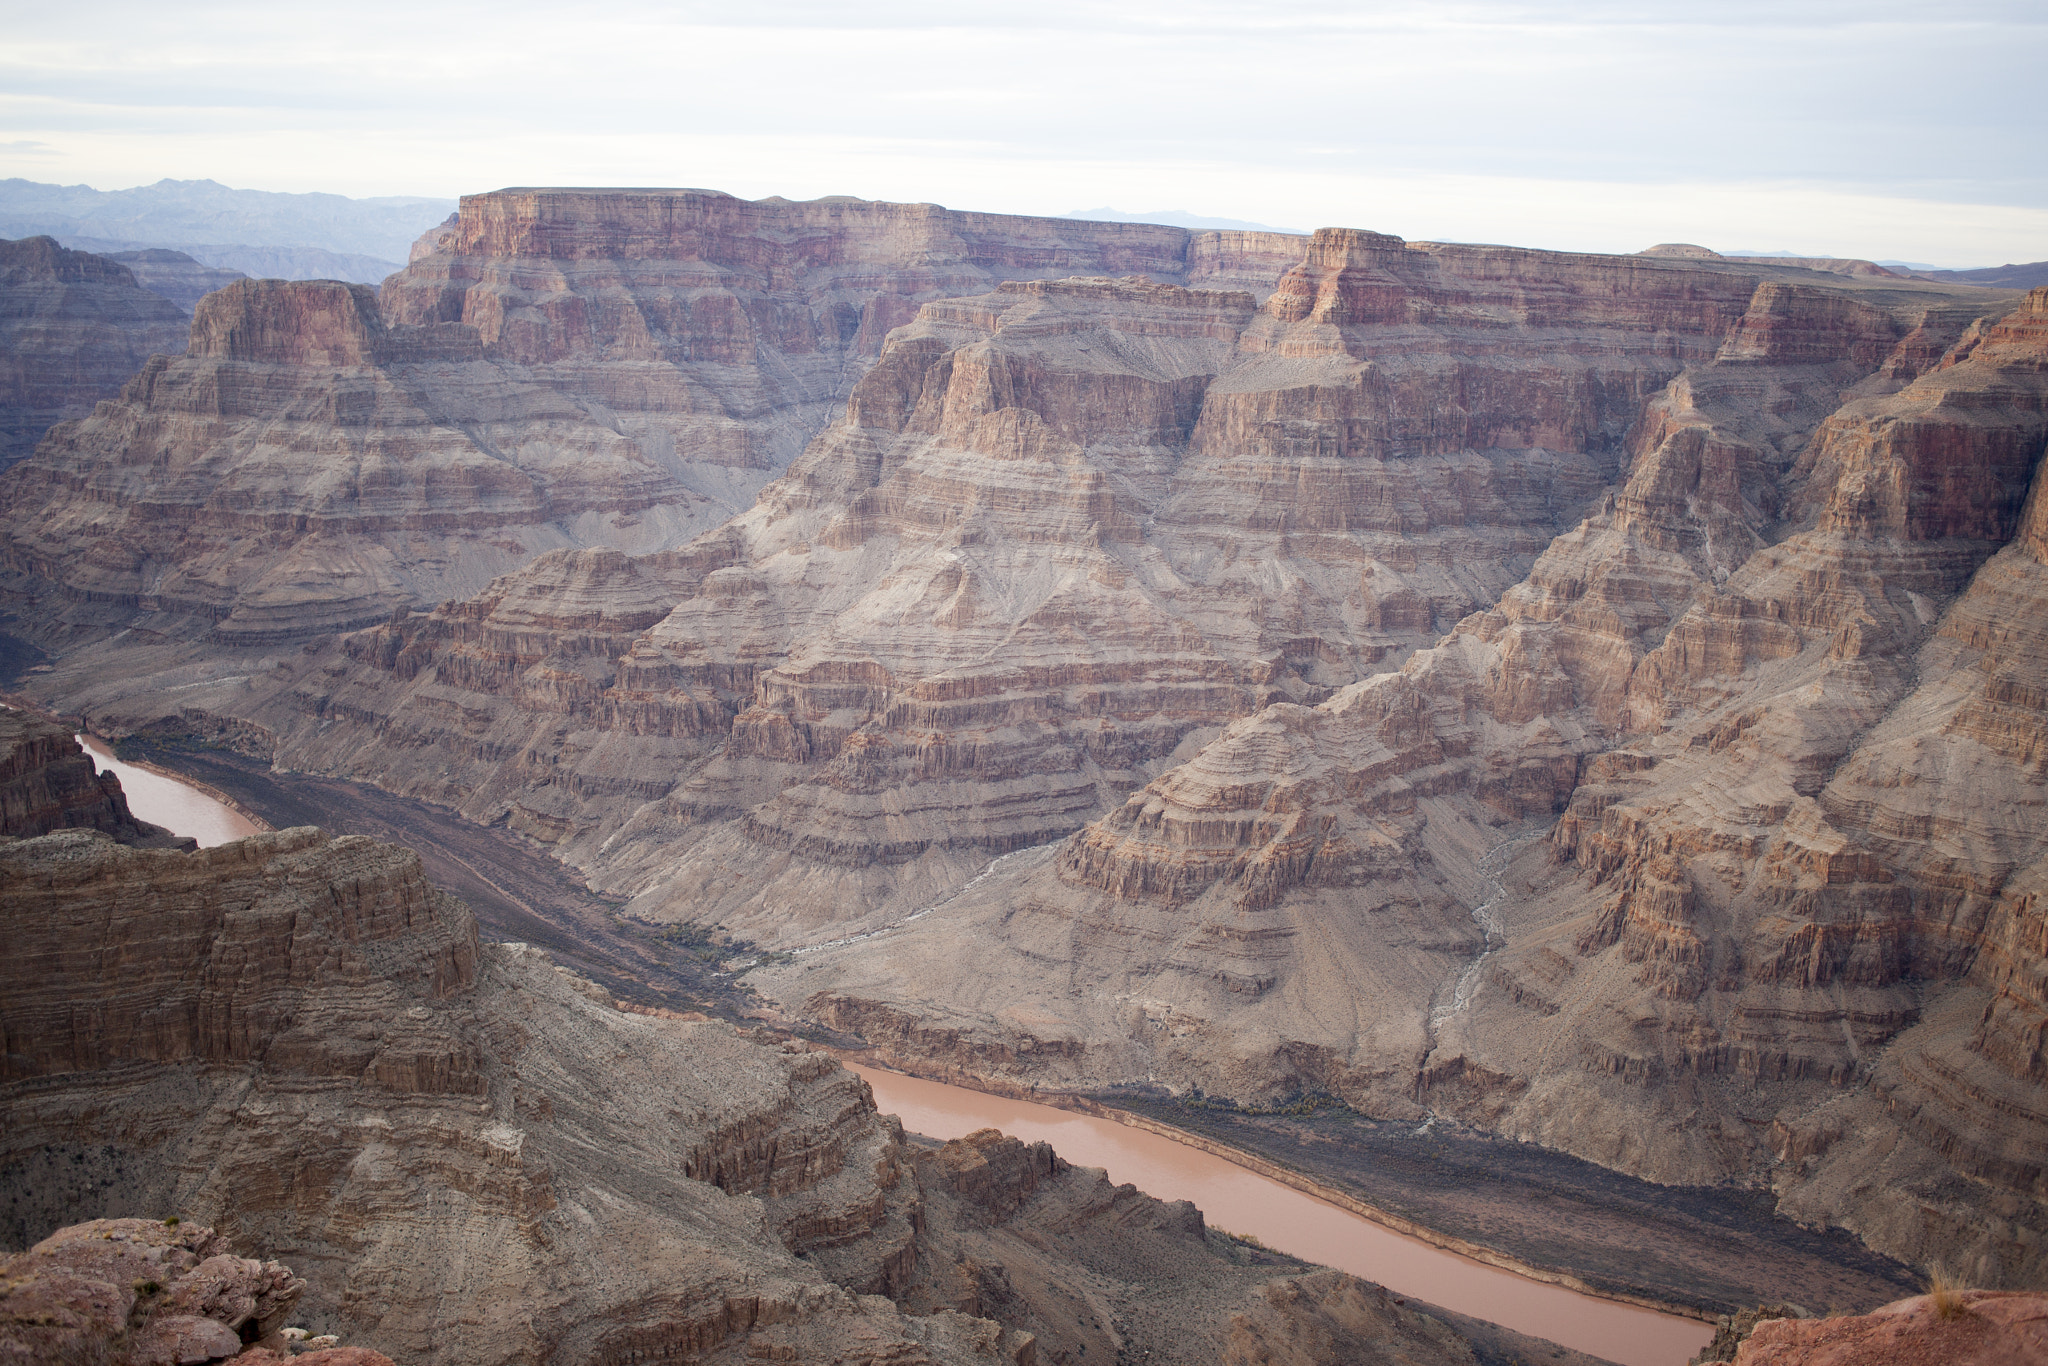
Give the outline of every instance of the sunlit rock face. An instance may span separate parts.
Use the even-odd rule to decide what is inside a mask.
[[[638,559],[588,554],[548,558],[474,599],[347,639],[346,662],[293,686],[263,713],[305,767],[332,765],[534,831],[657,914],[711,916],[770,942],[926,904],[999,855],[1063,838],[1231,721],[1281,699],[1309,705],[1400,661],[1519,580],[1616,474],[1641,408],[1689,363],[1708,362],[1751,309],[1754,276],[1644,260],[1408,245],[1373,233],[1318,233],[1269,296],[1115,276],[1001,284],[994,292],[926,304],[850,394],[845,414],[743,516],[681,551]]]

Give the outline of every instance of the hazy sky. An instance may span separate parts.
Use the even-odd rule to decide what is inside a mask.
[[[1176,209],[1300,228],[1343,223],[1423,239],[1502,241],[1555,248],[1634,250],[1660,240],[1973,265],[2048,259],[2048,4],[2012,2],[1707,3],[1407,4],[1176,0],[820,3],[539,5],[108,3],[0,0],[0,174],[117,189],[173,176],[262,189],[451,195],[515,184],[704,185],[746,196],[848,194],[1011,212]]]

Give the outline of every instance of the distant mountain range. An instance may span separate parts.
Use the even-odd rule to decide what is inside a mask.
[[[210,180],[162,180],[151,185],[115,191],[40,183],[16,178],[0,181],[0,237],[47,235],[72,248],[108,253],[162,248],[181,251],[208,266],[276,279],[334,278],[374,283],[402,267],[413,239],[455,210],[454,199],[403,197],[356,199],[325,193],[294,194],[234,189]]]

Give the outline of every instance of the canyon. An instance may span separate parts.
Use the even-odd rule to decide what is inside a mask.
[[[1460,1125],[1666,1183],[1768,1190],[1782,1214],[2002,1287],[2048,1276],[2048,927],[2042,911],[2045,501],[2035,486],[2048,420],[2048,294],[1670,249],[1617,257],[1419,242],[1348,228],[1293,235],[1013,218],[844,199],[743,201],[709,192],[511,190],[473,196],[383,286],[241,281],[200,301],[184,356],[153,358],[121,393],[0,477],[5,628],[49,657],[15,686],[110,733],[186,737],[309,774],[369,783],[537,842],[636,919],[733,937],[765,949],[746,978],[788,1021],[857,1035],[879,1060],[994,1087],[1203,1097],[1255,1111],[1318,1098],[1392,1121]]]
[[[16,1360],[118,1347],[137,1360],[211,1361],[258,1350],[289,1320],[402,1363],[797,1359],[926,1362],[1176,1359],[1476,1363],[1473,1345],[1456,1326],[1368,1284],[1216,1234],[1190,1204],[1166,1204],[992,1130],[942,1144],[912,1142],[831,1055],[723,1023],[630,1011],[529,945],[481,942],[468,908],[424,879],[418,856],[401,847],[299,827],[202,850],[146,848],[80,822],[42,835],[10,819],[0,831],[0,916],[10,948],[0,1000],[0,1188],[10,1193],[0,1239],[32,1250],[8,1261],[0,1303],[0,1348]],[[9,752],[20,768],[68,771],[84,756],[42,745],[45,728],[25,726]],[[1494,1329],[1487,1341],[1588,1361]]]

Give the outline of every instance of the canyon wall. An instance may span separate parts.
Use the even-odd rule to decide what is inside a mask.
[[[2022,1282],[2044,1268],[2040,704],[2041,455],[2048,296],[1688,255],[1605,257],[1425,243],[1336,228],[1304,238],[1012,219],[843,200],[748,203],[702,192],[509,191],[472,198],[377,299],[344,286],[237,285],[205,301],[191,347],[6,477],[8,600],[56,666],[31,689],[116,727],[233,731],[279,765],[374,782],[534,836],[646,919],[692,921],[798,954],[750,976],[787,1011],[859,1033],[902,1059],[1030,1085],[1160,1085],[1262,1104],[1321,1090],[1379,1115],[1455,1117],[1663,1181],[1769,1184],[1800,1218],[1846,1223],[1902,1259],[1958,1248],[1979,1281]],[[789,462],[743,512],[686,542],[681,519],[634,542],[667,488],[749,490]],[[378,476],[302,480],[299,451]],[[555,500],[614,512],[548,521]]]
[[[67,829],[98,830],[123,843],[151,847],[192,847],[192,842],[135,817],[128,807],[118,776],[111,771],[99,773],[94,759],[80,747],[69,728],[17,709],[0,708],[0,837],[26,838]]]
[[[865,928],[930,904],[995,857],[1064,838],[1228,723],[1276,700],[1312,704],[1434,642],[1453,622],[1496,601],[1615,476],[1635,417],[1688,364],[1710,360],[1753,307],[1755,276],[1687,263],[1404,244],[1381,234],[1319,232],[1272,293],[1188,288],[1133,277],[1004,283],[992,293],[926,304],[853,391],[845,415],[740,517],[681,551],[637,558],[591,553],[546,558],[475,598],[347,638],[333,663],[289,665],[237,709],[273,728],[284,763],[349,773],[535,833],[649,915],[718,921],[765,944]],[[1849,291],[1812,297],[1870,330],[1880,351],[1948,297],[1910,290],[1882,308]]]
[[[141,285],[127,267],[94,253],[64,249],[49,237],[31,237],[16,241],[0,240],[0,471],[28,456],[53,424],[90,415],[98,401],[116,396],[127,379],[153,354],[183,349],[186,313],[175,302]]]

